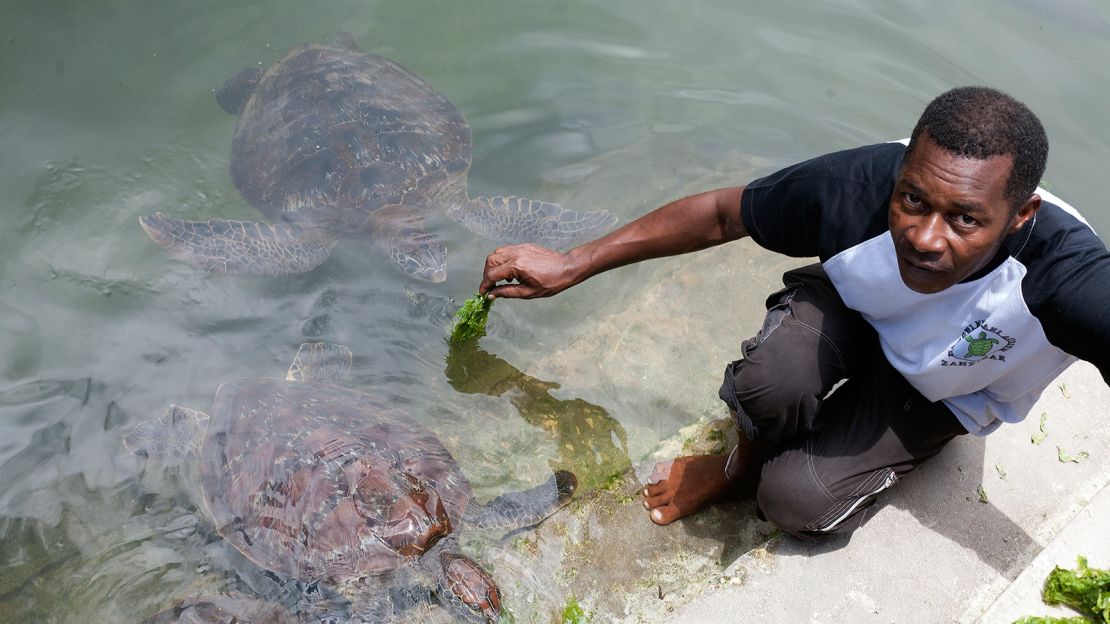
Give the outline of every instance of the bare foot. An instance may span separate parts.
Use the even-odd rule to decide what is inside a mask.
[[[733,484],[725,475],[725,468],[729,455],[700,455],[677,458],[656,464],[648,485],[644,489],[644,506],[649,512],[650,520],[659,525],[667,525],[678,519],[697,512],[729,492]]]

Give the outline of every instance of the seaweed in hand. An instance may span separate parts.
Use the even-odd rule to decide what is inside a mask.
[[[456,314],[456,322],[451,334],[450,341],[457,344],[484,336],[489,313],[493,300],[481,294],[477,294],[465,301]]]

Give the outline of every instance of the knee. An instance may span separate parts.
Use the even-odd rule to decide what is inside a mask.
[[[834,534],[848,535],[863,524],[870,515],[878,492],[889,486],[892,472],[888,469],[873,471],[864,482],[853,486],[851,494],[838,498],[820,481],[810,468],[808,455],[792,448],[764,464],[756,496],[760,515],[783,532],[804,540],[820,539]]]
[[[812,472],[804,453],[787,451],[766,463],[762,471],[756,497],[761,517],[775,525],[779,530],[796,538],[807,541],[820,540],[834,534],[848,535],[863,522],[867,515],[865,500],[853,498],[840,500],[833,496]]]
[[[829,504],[829,498],[813,490],[812,477],[804,466],[789,462],[780,461],[776,458],[764,466],[760,478],[756,499],[761,516],[785,533],[801,537],[812,537],[813,528],[811,523]]]
[[[783,358],[767,361],[744,359],[741,366],[736,367],[733,383],[733,388],[737,404],[746,412],[754,417],[764,414],[774,414],[795,409],[814,395],[813,390],[797,369]]]
[[[786,359],[777,358],[773,360],[746,359],[733,363],[726,372],[726,388],[722,388],[721,398],[733,409],[741,415],[741,426],[753,441],[762,446],[775,446],[811,429],[811,421],[819,403],[819,388],[814,388],[810,377],[790,368]],[[746,426],[743,419],[750,419]]]

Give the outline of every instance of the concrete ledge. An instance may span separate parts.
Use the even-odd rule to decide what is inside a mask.
[[[710,621],[781,622],[856,622],[861,623],[1012,622],[1011,616],[1052,612],[1039,599],[1040,582],[1055,563],[1074,567],[1076,554],[1086,554],[1094,565],[1105,565],[1105,554],[1110,546],[1105,527],[1110,526],[1110,497],[1104,488],[1110,481],[1110,391],[1093,366],[1078,362],[1049,386],[1026,422],[1006,426],[986,438],[962,437],[905,479],[868,523],[849,538],[812,545],[788,538],[774,540],[734,561],[725,571],[723,579],[665,621],[692,624]],[[1076,463],[1059,459],[1083,450],[1090,455]],[[1047,437],[1034,445],[1043,412]]]
[[[1077,567],[1077,555],[1087,556],[1089,566],[1104,569],[1110,568],[1110,488],[1103,488],[1067,525],[1021,573],[1018,577],[985,612],[981,620],[985,624],[1009,624],[1026,615],[1047,615],[1059,617],[1075,616],[1075,612],[1065,608],[1045,605],[1041,599],[1041,591],[1047,576],[1056,566],[1073,569]]]

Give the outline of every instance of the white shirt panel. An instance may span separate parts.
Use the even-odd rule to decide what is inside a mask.
[[[1039,320],[1030,312],[1022,296],[1021,282],[1027,272],[1022,264],[1011,257],[981,279],[955,285],[939,293],[925,294],[914,292],[901,280],[892,235],[886,232],[834,256],[824,263],[824,268],[848,307],[858,311],[877,331],[884,352],[891,364],[930,401],[944,400],[970,432],[984,434],[997,427],[998,423],[1021,421],[1046,385],[1075,359],[1048,342]]]

